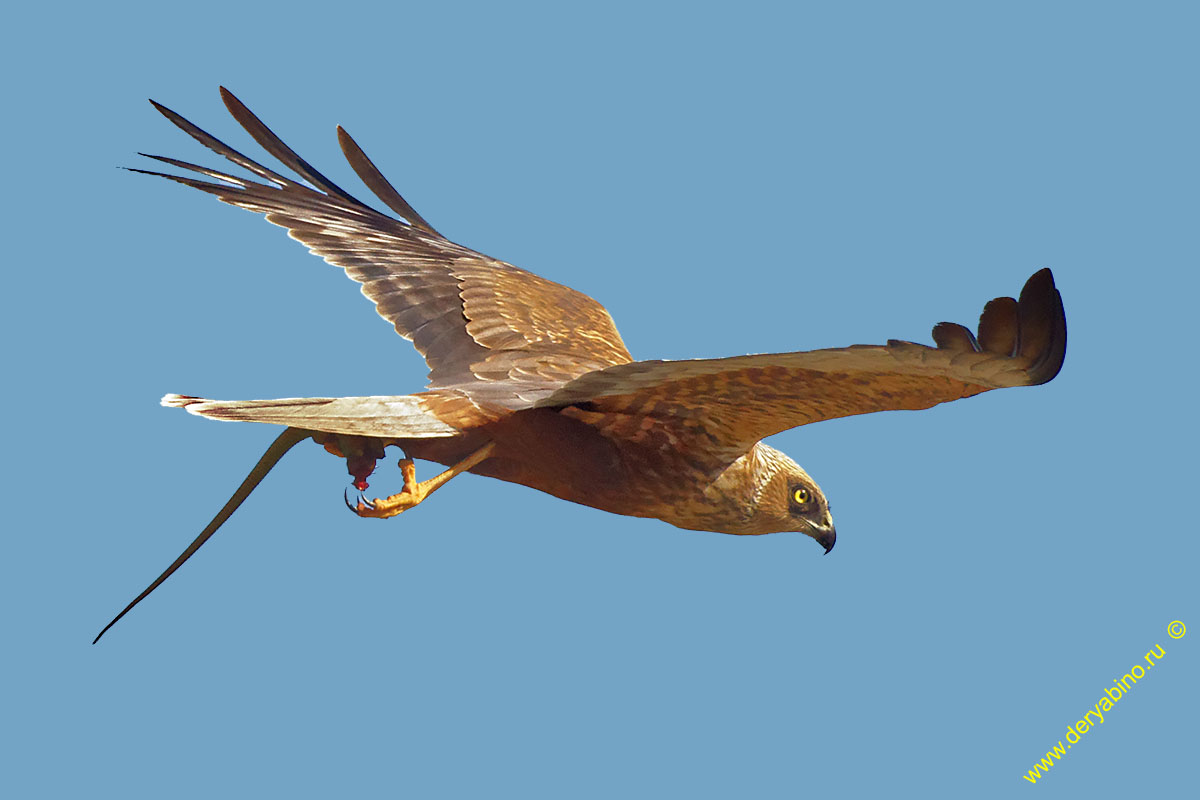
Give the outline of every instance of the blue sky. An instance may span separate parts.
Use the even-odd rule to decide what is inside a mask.
[[[1185,4],[1006,4],[986,10],[953,3],[810,6],[541,8],[292,6],[287,14],[219,4],[17,11],[6,36],[6,286],[3,321],[10,415],[0,578],[6,612],[5,781],[22,796],[707,797],[881,796],[1101,797],[1193,786],[1200,626],[1193,505],[1196,146],[1194,12]],[[997,392],[935,409],[831,421],[772,438],[814,476],[834,504],[840,542],[830,557],[800,534],[747,538],[684,532],[655,521],[621,518],[471,475],[454,481],[420,509],[385,523],[356,519],[343,508],[344,464],[309,444],[290,455],[218,536],[163,588],[92,648],[94,633],[190,541],[267,446],[271,428],[204,421],[157,405],[165,391],[229,398],[407,393],[423,386],[424,366],[346,279],[260,219],[192,191],[115,169],[140,164],[136,150],[218,165],[145,103],[151,96],[257,157],[216,96],[225,83],[305,158],[355,194],[366,194],[339,156],[333,126],[345,126],[415,207],[450,238],[584,291],[608,306],[636,358],[707,357],[909,339],[926,342],[935,321],[974,323],[983,304],[1049,265],[1065,300],[1071,338],[1064,372],[1046,387]],[[1033,787],[1021,777],[1155,644],[1167,656]],[[1194,625],[1186,638],[1167,637],[1172,619]],[[400,480],[393,466],[375,477],[372,489]]]

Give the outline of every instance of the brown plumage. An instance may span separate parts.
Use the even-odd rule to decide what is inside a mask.
[[[446,240],[404,200],[345,131],[338,127],[338,139],[350,165],[377,197],[403,219],[387,216],[359,202],[298,156],[226,89],[220,90],[227,109],[263,148],[309,184],[300,183],[251,160],[155,102],[155,107],[194,139],[259,178],[254,181],[163,156],[152,158],[213,180],[149,172],[217,196],[221,201],[260,213],[356,281],[384,318],[424,356],[430,371],[427,391],[405,396],[222,401],[168,394],[162,403],[215,419],[267,422],[287,427],[214,520],[171,566],[107,626],[102,633],[167,578],[219,528],[289,448],[309,437],[346,461],[359,489],[389,444],[403,449],[404,490],[388,498],[350,506],[360,516],[389,517],[415,505],[462,470],[529,486],[561,498],[619,514],[657,518],[683,528],[741,534],[799,531],[831,550],[836,538],[823,492],[795,462],[760,440],[796,425],[890,409],[920,409],[997,388],[1045,383],[1057,375],[1065,356],[1066,328],[1062,303],[1048,268],[1033,274],[1017,299],[999,297],[985,305],[977,336],[961,325],[940,322],[932,331],[936,347],[892,340],[885,345],[686,361],[633,361],[607,311],[596,301],[574,290]],[[410,458],[431,460],[451,468],[433,479],[417,483]]]

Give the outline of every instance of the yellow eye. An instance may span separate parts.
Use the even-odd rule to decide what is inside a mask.
[[[803,488],[796,488],[793,493],[793,500],[798,504],[803,505],[809,503],[811,499],[811,496],[807,489]]]

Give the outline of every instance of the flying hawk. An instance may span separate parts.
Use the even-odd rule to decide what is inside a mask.
[[[343,128],[336,128],[343,154],[368,188],[400,218],[383,214],[355,199],[303,160],[226,89],[220,90],[226,108],[261,146],[304,181],[295,180],[255,162],[156,102],[155,108],[201,144],[257,177],[255,181],[160,155],[148,157],[210,180],[141,170],[206,192],[226,203],[260,213],[357,282],[381,315],[424,356],[430,371],[426,392],[395,396],[224,401],[168,394],[162,404],[214,419],[269,423],[286,426],[226,505],[174,563],[102,630],[98,638],[174,572],[219,528],[290,448],[309,438],[346,462],[359,492],[389,444],[401,448],[404,488],[389,498],[346,502],[358,516],[387,518],[413,507],[464,470],[525,485],[569,501],[624,515],[657,518],[682,528],[736,534],[804,532],[829,552],[836,540],[826,496],[808,474],[789,457],[760,441],[771,434],[822,420],[891,409],[922,409],[997,388],[1042,384],[1056,377],[1066,349],[1066,316],[1049,269],[1029,278],[1017,300],[1005,296],[986,303],[976,333],[947,321],[932,328],[936,348],[903,341],[813,351],[676,361],[634,361],[605,308],[586,295],[445,239],[400,196]],[[441,463],[449,469],[427,481],[416,481],[413,458]]]

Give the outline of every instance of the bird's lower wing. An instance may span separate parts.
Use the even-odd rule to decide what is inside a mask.
[[[162,399],[162,406],[183,408],[193,414],[214,419],[278,424],[308,431],[381,438],[430,438],[454,436],[471,427],[494,419],[496,414],[480,407],[464,395],[447,392],[429,392],[414,395],[331,398],[290,398],[267,400],[227,401],[169,394]]]
[[[998,388],[1046,383],[1059,372],[1066,352],[1066,324],[1062,302],[1049,269],[1044,269],[1029,278],[1018,301],[1004,296],[988,302],[981,317],[978,336],[959,324],[939,323],[933,331],[936,347],[895,340],[881,346],[858,345],[845,348],[703,360],[634,362],[594,372],[571,381],[537,404],[542,407],[557,407],[617,437],[636,439],[653,421],[699,436],[707,448],[737,454],[764,437],[806,423],[878,411],[924,408]]]

